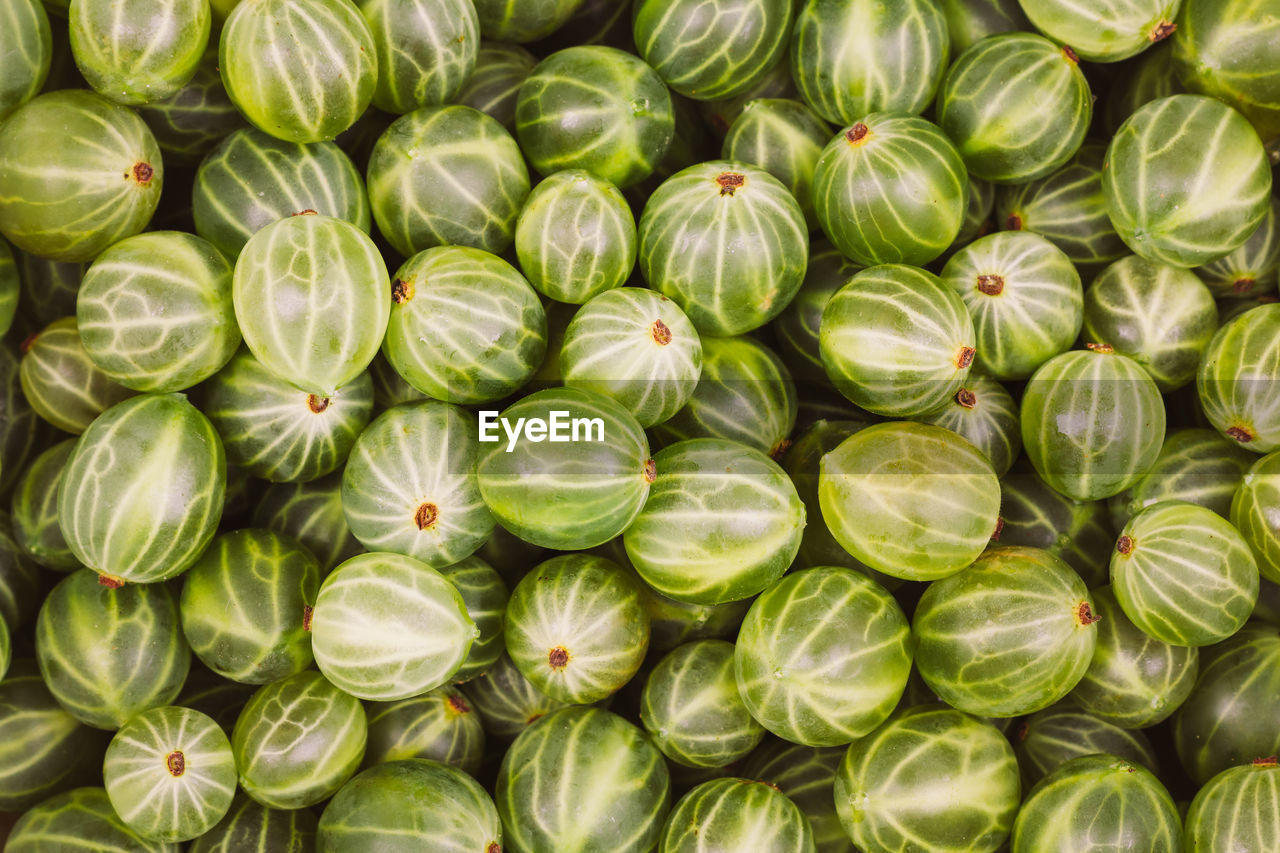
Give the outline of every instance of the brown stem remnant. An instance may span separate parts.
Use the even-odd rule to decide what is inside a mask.
[[[1266,757],[1260,757],[1253,760],[1251,765],[1258,767],[1277,767],[1280,761],[1277,756],[1270,756]]]
[[[653,341],[660,346],[665,346],[671,343],[672,337],[672,333],[668,326],[659,319],[653,322],[650,331]]]
[[[432,526],[437,522],[439,515],[439,511],[437,506],[430,502],[424,502],[417,509],[414,516],[414,520],[419,530],[425,530]]]
[[[966,346],[962,346],[957,353],[955,358],[955,362],[957,369],[964,369],[968,367],[972,364],[976,352],[973,347]]]
[[[568,652],[563,646],[558,646],[551,649],[548,656],[548,663],[553,670],[563,670],[571,658]]]
[[[175,777],[179,777],[183,775],[185,771],[185,756],[181,751],[175,750],[166,756],[166,765],[170,774]]]
[[[302,622],[304,631],[311,631],[314,611],[313,606],[304,604],[303,611],[303,618]]]
[[[22,341],[20,345],[20,353],[25,354],[32,348],[40,333],[38,332],[33,332]]]
[[[967,409],[973,409],[976,405],[977,401],[976,394],[971,390],[966,388],[962,388],[955,394],[955,402],[960,406]]]
[[[500,845],[496,842],[491,842],[484,853],[502,853],[502,849]]]
[[[1251,289],[1256,283],[1256,278],[1249,276],[1243,276],[1234,280],[1232,284],[1233,291],[1237,293],[1244,293]]]
[[[768,455],[775,460],[781,460],[793,442],[788,438],[783,438],[772,447]]]
[[[154,169],[149,163],[143,162],[138,162],[133,167],[131,173],[133,180],[141,186],[145,186],[149,184],[154,176]]]
[[[1159,42],[1167,38],[1174,33],[1177,28],[1176,24],[1167,20],[1161,20],[1152,30],[1149,34],[1149,40],[1153,43]]]
[[[656,461],[652,458],[648,458],[644,464],[643,469],[643,475],[646,482],[652,484],[656,479]]]
[[[1086,626],[1100,621],[1100,617],[1094,614],[1089,602],[1083,601],[1078,605],[1077,612],[1077,618],[1080,625]]]
[[[448,704],[453,712],[460,714],[465,714],[470,713],[471,709],[463,697],[459,694],[452,694],[448,700]]]
[[[296,216],[318,215],[318,212],[314,209],[308,208],[291,215]]]
[[[1085,344],[1086,348],[1091,351],[1105,354],[1114,353],[1114,348],[1112,345],[1104,343],[1089,342]]]
[[[993,296],[1000,295],[1003,291],[1005,284],[1003,277],[997,274],[985,274],[977,276],[977,287],[980,292],[986,295]]]
[[[868,126],[861,122],[857,122],[845,134],[847,141],[852,145],[860,145],[870,132]]]
[[[98,576],[98,584],[111,589],[118,589],[123,587],[126,582],[121,578],[114,576],[100,573]]]
[[[1255,437],[1254,433],[1249,428],[1242,426],[1232,426],[1225,431],[1226,435],[1242,443],[1250,443]]]
[[[725,172],[720,175],[716,178],[716,182],[720,188],[720,196],[733,196],[736,190],[745,185],[745,176],[739,173]]]
[[[402,304],[412,299],[414,291],[412,282],[397,278],[392,283],[392,288],[391,293],[393,302],[397,304]]]
[[[995,529],[991,537],[991,541],[999,541],[1001,535],[1005,525],[1005,520],[1001,517],[998,516],[997,519]]]
[[[1006,218],[1005,224],[1006,230],[1022,230],[1024,226],[1022,217],[1016,213],[1011,213]]]
[[[1132,552],[1136,544],[1133,538],[1124,534],[1117,540],[1116,550],[1121,554],[1127,556]]]
[[[321,397],[314,394],[309,394],[307,400],[307,404],[310,411],[315,414],[323,413],[330,406],[330,399],[327,397]]]
[[[1076,65],[1079,65],[1079,57],[1073,49],[1067,45],[1063,45],[1062,50],[1063,53],[1069,61]]]

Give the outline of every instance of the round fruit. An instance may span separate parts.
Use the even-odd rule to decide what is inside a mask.
[[[454,244],[496,253],[506,250],[513,242],[517,218],[530,189],[529,175],[519,147],[500,122],[470,107],[459,105],[421,108],[393,122],[377,141],[369,158],[368,189],[373,215],[381,233],[398,253],[407,257],[436,246]]]
[[[77,68],[94,90],[119,104],[138,105],[168,98],[182,88],[194,74],[208,43],[212,20],[209,4],[204,0],[171,0],[162,4],[149,0],[75,0],[69,6],[69,43]]]
[[[1128,249],[1114,229],[1107,212],[1102,180],[1106,148],[1102,143],[1085,142],[1067,164],[1045,177],[1023,184],[1001,187],[996,197],[995,220],[999,227],[1012,231],[1025,230],[1044,236],[1062,251],[1070,261],[1088,271],[1119,259],[1128,253]]]
[[[368,739],[364,762],[365,767],[412,758],[428,759],[452,766],[472,775],[479,774],[484,754],[485,734],[479,715],[470,705],[461,691],[454,686],[443,686],[420,696],[389,703],[366,702],[368,718]]]
[[[655,456],[656,477],[643,510],[623,535],[626,552],[643,580],[664,596],[695,604],[719,604],[751,597],[772,585],[790,566],[798,550],[805,521],[805,509],[785,472],[762,452],[722,439],[694,439],[670,445]]]
[[[1064,850],[1130,846],[1151,853],[1177,853],[1181,848],[1181,825],[1179,813],[1167,790],[1148,769],[1113,756],[1104,754],[1081,757],[1065,763],[1038,783],[1025,800],[1013,826],[1012,853],[1038,853],[1049,850]]]
[[[914,645],[906,615],[885,589],[862,574],[846,568],[819,567],[790,574],[759,595],[748,612],[737,639],[734,667],[740,693],[752,716],[773,733],[789,741],[811,746],[836,746],[858,739],[885,721],[901,697],[909,675]]]
[[[951,400],[940,409],[918,418],[920,422],[945,428],[954,432],[978,448],[991,464],[997,476],[1002,477],[1009,471],[1021,450],[1021,440],[1017,404],[1010,393],[995,380],[971,377]]]
[[[571,554],[554,558],[532,569],[512,591],[506,612],[505,643],[513,663],[538,690],[559,701],[574,704],[589,704],[607,698],[629,682],[642,663],[648,647],[649,622],[638,583],[616,563],[598,556]]]
[[[362,230],[340,219],[310,214],[287,217],[257,232],[245,246],[235,268],[233,291],[235,311],[247,347],[268,371],[319,397],[331,395],[365,371],[383,340],[391,303],[391,290],[383,260],[371,239]]]
[[[48,689],[34,661],[21,659],[14,662],[7,675],[0,683],[0,807],[9,812],[22,812],[57,792],[88,782],[100,772],[106,737],[104,733],[85,726],[63,708]]]
[[[582,4],[584,0],[476,0],[475,4],[483,37],[490,40],[521,43],[534,41],[549,35],[564,25]]]
[[[1005,231],[977,239],[953,255],[942,271],[942,280],[960,295],[972,318],[975,334],[977,368],[1001,380],[1028,378],[1046,360],[1071,348],[1080,331],[1083,319],[1083,295],[1079,274],[1065,253],[1042,236],[1027,232]]]
[[[808,229],[799,205],[782,183],[764,170],[728,161],[710,161],[691,166],[666,179],[647,199],[639,224],[639,268],[649,286],[677,302],[702,335],[731,336],[754,330],[780,313],[802,284],[808,251]]]
[[[311,615],[322,575],[315,557],[294,538],[259,529],[244,529],[220,535],[185,575],[181,596],[182,630],[195,655],[209,668],[225,678],[245,684],[266,684],[308,669],[313,659],[310,633]]]
[[[1072,499],[1087,501],[1110,497],[1137,483],[1155,463],[1165,436],[1165,407],[1156,385],[1139,364],[1102,343],[1085,350],[1062,353],[1040,366],[1025,387],[1021,407],[1021,427],[1024,448],[1037,473],[1053,488]]]
[[[231,741],[241,788],[259,804],[275,809],[303,809],[332,797],[357,770],[366,747],[367,727],[365,712],[359,700],[335,687],[319,673],[310,670],[261,687],[253,695],[236,720]]]
[[[1193,380],[1202,355],[1218,326],[1218,312],[1210,292],[1195,274],[1185,269],[1147,260],[1138,256],[1129,256],[1109,266],[1098,276],[1085,294],[1083,335],[1086,341],[1109,344],[1117,351],[1129,356],[1143,366],[1163,393],[1175,390]]]
[[[35,412],[55,427],[74,434],[80,434],[106,409],[134,395],[131,390],[115,382],[94,364],[85,349],[74,317],[64,317],[23,341],[19,377],[24,396]]]
[[[1070,695],[1080,707],[1102,719],[1127,728],[1144,728],[1163,721],[1178,708],[1191,692],[1198,672],[1198,650],[1180,645],[1173,645],[1151,637],[1132,623],[1121,608],[1110,586],[1092,590],[1093,610],[1099,621],[1097,645],[1088,670]]]
[[[891,422],[868,427],[855,433],[822,458],[819,479],[819,497],[823,518],[836,540],[858,560],[885,574],[910,580],[934,580],[956,573],[979,557],[995,532],[1000,508],[1000,487],[991,465],[978,449],[952,432],[940,427],[910,422]]]
[[[338,564],[362,551],[361,545],[351,533],[344,515],[341,494],[341,478],[334,474],[309,483],[273,484],[265,490],[252,515],[252,525],[295,537],[319,560],[322,573],[326,574]]]
[[[132,111],[91,92],[80,90],[50,92],[25,104],[6,119],[0,129],[0,184],[6,191],[0,198],[0,233],[22,251],[59,261],[88,261],[119,240],[142,231],[158,205],[164,176],[159,147],[145,123]],[[58,128],[58,146],[49,147],[50,128]]]
[[[916,608],[912,630],[918,642],[916,664],[926,684],[944,701],[957,709],[984,716],[1010,717],[1042,710],[1067,695],[1086,673],[1096,648],[1096,620],[1086,585],[1064,561],[1040,549],[1007,546],[990,549],[969,568],[929,585]]]
[[[1230,519],[1248,544],[1256,559],[1258,567],[1265,579],[1280,584],[1280,453],[1274,452],[1255,462],[1245,475],[1230,505]]]
[[[962,850],[974,853],[992,853],[1004,842],[1012,828],[1019,801],[1020,787],[1017,761],[1007,740],[992,724],[940,705],[925,705],[902,710],[869,735],[854,742],[841,763],[835,781],[834,797],[842,824],[860,850]]]
[[[342,787],[325,808],[318,825],[317,853],[408,853],[426,848],[439,853],[469,853],[501,850],[502,828],[493,801],[482,787],[468,774],[434,761],[412,758],[379,765],[359,774]]]
[[[1233,767],[1220,773],[1203,786],[1192,802],[1186,816],[1185,849],[1199,853],[1224,853],[1235,850],[1262,851],[1273,841],[1280,826],[1280,797],[1277,793],[1280,780],[1280,767],[1274,757],[1256,759],[1249,765]]]
[[[1274,625],[1259,623],[1245,627],[1235,636],[1215,648],[1202,650],[1200,675],[1191,694],[1174,716],[1173,738],[1181,764],[1193,781],[1202,784],[1229,767],[1276,754],[1280,747],[1280,634]]]
[[[1018,32],[993,35],[971,46],[953,62],[942,81],[937,100],[938,124],[954,142],[971,175],[1004,185],[1022,183],[1046,176],[1063,166],[1080,148],[1092,116],[1092,95],[1075,53],[1068,47],[1061,48],[1039,35]]]
[[[400,406],[383,413],[360,434],[343,473],[343,510],[354,534],[368,550],[399,552],[439,569],[468,557],[484,543],[494,528],[493,516],[483,502],[475,480],[475,468],[480,449],[473,416],[456,407],[434,400]]]
[[[635,418],[612,399],[574,388],[553,388],[527,395],[495,417],[493,411],[481,414],[480,442],[492,445],[482,449],[476,472],[481,495],[498,522],[521,538],[538,546],[574,551],[600,545],[627,529],[639,514],[656,476],[647,438]],[[521,419],[541,426],[521,432]]]
[[[471,107],[492,117],[511,133],[515,133],[515,110],[520,87],[538,62],[537,58],[527,50],[515,44],[482,41],[477,56],[475,68],[455,97],[453,103]]]
[[[1115,62],[1135,55],[1173,34],[1177,27],[1174,22],[1182,0],[1126,0],[1120,3],[1109,0],[1089,0],[1080,4],[1069,0],[1019,0],[1022,8],[1034,26],[1054,41],[1069,45],[1084,59],[1097,62]]]
[[[1233,526],[1210,509],[1180,501],[1163,501],[1145,508],[1132,517],[1121,532],[1111,559],[1112,588],[1123,612],[1141,631],[1163,642],[1181,646],[1205,646],[1218,643],[1236,633],[1248,619],[1257,600],[1259,581],[1257,564],[1246,542]]]
[[[1277,272],[1280,268],[1280,198],[1273,198],[1263,221],[1245,243],[1226,256],[1196,269],[1196,272],[1209,288],[1215,297],[1243,297],[1260,295],[1276,290]]]
[[[800,810],[808,820],[813,831],[815,848],[818,853],[853,853],[852,843],[840,822],[833,798],[834,778],[846,750],[844,747],[814,748],[791,744],[776,739],[754,751],[740,772],[743,777],[763,781],[777,786]]]
[[[104,789],[99,787],[82,787],[53,796],[26,812],[13,826],[5,847],[6,853],[50,853],[50,838],[56,846],[67,849],[65,839],[72,839],[71,844],[100,853],[177,853],[181,845],[146,840],[127,827],[116,814]]]
[[[665,155],[675,131],[670,94],[657,73],[639,58],[616,48],[594,45],[570,47],[552,54],[537,65],[520,88],[515,115],[520,148],[535,169],[546,176],[565,169],[582,169],[621,188],[629,187],[648,177]]]
[[[287,141],[307,143],[331,140],[354,124],[371,102],[378,76],[376,45],[370,27],[356,6],[346,0],[245,0],[237,4],[223,27],[219,49],[219,65],[228,96],[258,129]]]
[[[174,701],[187,675],[191,654],[181,634],[178,603],[172,591],[164,585],[104,585],[92,571],[79,570],[62,580],[43,602],[36,625],[36,655],[44,681],[59,703],[82,723],[107,730],[117,729],[138,713]]]
[[[1069,701],[1029,716],[1020,726],[1014,738],[1015,751],[1018,755],[1024,780],[1024,788],[1028,788],[1069,760],[1083,756],[1105,753],[1142,766],[1156,774],[1160,768],[1150,741],[1142,731],[1125,729],[1073,707]]]
[[[392,367],[416,389],[435,399],[462,404],[488,402],[504,398],[525,384],[543,361],[547,343],[547,316],[533,288],[509,262],[482,250],[463,246],[441,246],[416,254],[396,271],[391,291],[391,316],[381,350]]]
[[[964,165],[951,142],[936,125],[910,114],[876,112],[863,117],[828,142],[815,167],[813,187],[816,216],[826,234],[842,253],[861,265],[894,264],[922,265],[938,257],[956,238],[965,217],[968,181]]]
[[[790,799],[770,783],[738,778],[724,778],[710,781],[697,786],[678,801],[666,822],[660,843],[663,853],[711,853],[723,850],[754,850],[772,853],[811,853],[815,850],[811,828],[805,816]]]
[[[766,732],[751,714],[741,698],[733,672],[734,644],[724,640],[708,639],[688,643],[678,647],[661,659],[646,680],[641,697],[640,720],[660,750],[671,761],[684,766],[713,768],[726,767],[744,758],[758,745]]]
[[[1256,5],[1235,0],[1185,0],[1177,36],[1174,40],[1174,64],[1180,81],[1192,90],[1212,96],[1241,110],[1269,145],[1274,145],[1280,135],[1280,80],[1276,72],[1280,58],[1280,22],[1273,0]]]
[[[372,102],[379,110],[402,115],[417,108],[448,103],[459,91],[474,68],[480,43],[479,24],[474,6],[466,0],[360,0],[360,10],[370,26],[377,57],[378,74]]]
[[[99,255],[82,280],[76,306],[76,317],[85,350],[98,368],[114,381],[134,390],[162,392],[183,390],[212,376],[228,362],[241,342],[232,300],[232,266],[213,245],[194,235],[171,231],[142,234],[121,241]]]
[[[630,410],[644,428],[669,420],[694,394],[702,368],[702,343],[691,322],[675,303],[653,291],[633,286],[604,292],[579,309],[566,330],[560,357],[564,384],[611,397]]]
[[[305,144],[283,141],[253,128],[243,128],[229,134],[204,158],[197,172],[192,191],[192,213],[197,234],[215,245],[228,258],[235,259],[256,232],[278,220],[310,211],[348,221],[367,233],[371,227],[371,214],[363,180],[348,156],[332,142]]]
[[[166,161],[171,166],[194,167],[228,135],[246,126],[247,122],[226,94],[218,67],[217,43],[211,40],[200,60],[190,81],[171,96],[135,108],[154,135]]]
[[[314,849],[317,819],[309,809],[285,810],[264,807],[243,794],[238,794],[226,816],[213,829],[191,842],[187,853],[304,853]]]
[[[357,438],[367,426],[374,404],[371,377],[364,371],[331,395],[310,394],[268,370],[246,349],[241,349],[222,369],[201,387],[202,407],[223,440],[228,462],[271,482],[312,481],[344,465]]]
[[[655,848],[670,806],[670,778],[663,756],[642,731],[611,712],[594,708],[574,707],[558,710],[525,729],[505,754],[496,780],[495,799],[509,845],[516,850],[553,850],[557,853],[588,853],[604,849],[616,853],[644,853]]]
[[[454,683],[466,682],[482,674],[494,665],[505,649],[505,617],[509,596],[508,586],[498,571],[479,557],[471,556],[439,570],[459,591],[470,617],[479,631],[463,664],[453,676]]]
[[[1249,467],[1259,460],[1257,456],[1211,429],[1187,428],[1168,432],[1158,458],[1147,474],[1132,487],[1110,499],[1108,505],[1113,526],[1119,531],[1134,514],[1152,504],[1167,500],[1185,501],[1205,507],[1225,518],[1229,516],[1233,500]],[[1248,537],[1241,522],[1233,519],[1233,523]],[[1108,560],[1114,542],[1108,542]],[[1266,568],[1260,559],[1259,568],[1265,572]]]
[[[0,122],[21,105],[35,96],[41,90],[49,73],[52,54],[52,38],[48,17],[40,0],[17,0],[5,6],[2,12],[4,23],[0,37],[0,87]]]
[[[209,420],[180,394],[147,394],[125,400],[100,415],[82,435],[66,467],[59,493],[58,516],[67,544],[83,564],[101,574],[136,583],[162,581],[180,574],[197,559],[215,533],[224,503],[226,468],[222,444]]]
[[[107,750],[103,770],[105,786],[113,808],[129,828],[148,839],[171,842],[187,841],[203,834],[221,820],[231,805],[237,782],[236,768],[228,737],[212,718],[188,708],[170,706],[151,709],[134,717],[115,734]]]
[[[1196,382],[1199,399],[1207,420],[1225,436],[1251,451],[1264,454],[1280,448],[1280,387],[1272,379],[1280,374],[1280,347],[1275,346],[1280,337],[1280,304],[1267,304],[1239,315],[1222,326],[1210,341],[1199,365]]]
[[[793,3],[783,0],[734,0],[707,8],[698,0],[640,0],[633,13],[635,43],[641,56],[674,91],[697,100],[717,100],[746,92],[784,56],[789,36]]]
[[[1262,222],[1270,206],[1271,177],[1266,154],[1256,132],[1239,113],[1219,101],[1204,96],[1180,94],[1155,100],[1141,107],[1119,127],[1107,150],[1103,184],[1109,216],[1118,234],[1135,253],[1150,260],[1186,267],[1198,266],[1219,259],[1245,243]]]
[[[582,304],[607,291],[624,285],[635,265],[637,241],[635,220],[624,196],[614,185],[580,168],[551,174],[533,189],[523,207],[516,224],[515,247],[520,266],[534,288],[550,299],[573,304]]]
[[[839,390],[855,404],[874,413],[892,417],[909,417],[934,411],[953,395],[966,379],[975,355],[973,323],[961,299],[934,275],[918,268],[901,265],[884,265],[860,271],[830,299],[823,312],[820,331],[820,353],[828,374]]]
[[[796,423],[798,400],[797,388],[783,362],[765,345],[748,335],[728,338],[708,337],[701,341],[701,370],[687,403],[672,416],[653,429],[654,439],[667,444],[693,438],[718,438],[738,442],[774,456],[784,449]]]
[[[484,674],[470,681],[464,686],[465,694],[471,701],[482,720],[486,732],[492,736],[508,740],[516,737],[529,726],[546,715],[565,705],[543,694],[527,680],[504,651],[492,667]]]
[[[949,58],[946,19],[936,5],[926,0],[892,0],[888,2],[829,0],[811,0],[797,13],[791,43],[790,61],[792,76],[805,101],[824,119],[845,126],[870,113],[886,111],[923,112],[932,101]]]
[[[478,632],[457,589],[438,572],[416,560],[397,554],[381,552],[356,556],[336,568],[320,587],[310,625],[316,664],[328,680],[343,691],[363,699],[390,701],[419,695],[446,683],[463,663]]]
[[[815,212],[813,189],[815,166],[832,134],[830,126],[807,106],[796,100],[777,98],[759,98],[748,102],[726,133],[721,152],[723,160],[741,162],[764,169],[784,184],[796,199],[811,230],[819,226]]]

